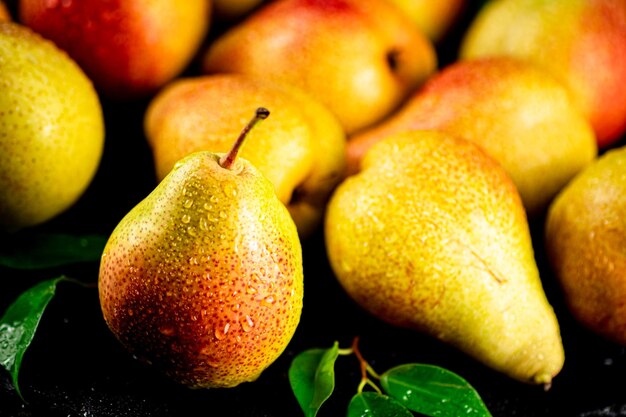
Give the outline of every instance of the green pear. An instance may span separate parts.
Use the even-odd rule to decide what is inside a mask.
[[[589,329],[609,339],[626,346],[626,280],[624,274],[626,267],[626,254],[624,250],[626,243],[626,146],[608,151],[574,178],[559,194],[550,206],[546,220],[545,240],[548,258],[561,285],[565,299],[573,315]]]
[[[91,82],[75,62],[52,43],[19,23],[5,22],[0,24],[0,229],[12,231],[44,223],[72,206],[86,190],[97,170],[101,159],[104,142],[104,125],[102,111],[98,96]]]
[[[184,157],[147,197],[129,212],[113,231],[103,252],[99,278],[99,294],[104,319],[115,336],[133,355],[151,364],[179,383],[194,388],[232,387],[244,382],[253,381],[281,355],[294,333],[300,319],[303,297],[302,250],[295,224],[286,208],[277,198],[272,184],[247,159],[234,159],[249,128],[267,114],[261,108],[253,122],[247,126],[230,152],[223,154],[201,151]]]
[[[535,260],[527,219],[517,189],[502,167],[473,143],[441,132],[416,130],[395,134],[378,142],[366,153],[361,172],[344,180],[335,191],[329,203],[325,224],[327,253],[334,273],[348,295],[373,315],[388,323],[424,332],[458,348],[479,361],[517,380],[549,386],[553,378],[562,369],[564,354],[557,318],[544,292]]]

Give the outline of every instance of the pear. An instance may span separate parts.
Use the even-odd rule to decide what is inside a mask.
[[[320,226],[326,203],[331,191],[342,178],[345,166],[345,134],[337,118],[321,103],[299,89],[242,74],[215,74],[177,79],[171,83],[152,99],[145,114],[144,125],[147,139],[152,151],[158,180],[164,178],[178,160],[190,153],[202,150],[224,153],[230,147],[229,138],[237,134],[241,124],[248,116],[249,109],[261,103],[273,109],[272,124],[263,124],[255,130],[256,139],[242,150],[242,156],[256,166],[274,185],[277,196],[288,208],[302,237],[310,236]]]
[[[626,246],[626,147],[620,147],[608,151],[573,179],[559,194],[551,205],[547,215],[545,230],[545,243],[549,261],[562,288],[565,300],[570,310],[579,322],[596,333],[622,345],[626,346],[626,309],[624,303],[626,296],[626,254],[624,250]]]
[[[196,152],[183,158],[153,191],[124,217],[112,233],[103,252],[99,277],[99,295],[104,319],[112,332],[133,355],[151,364],[175,381],[193,388],[232,387],[255,379],[280,356],[293,335],[300,319],[303,294],[302,250],[295,225],[284,205],[276,197],[273,185],[247,160],[235,157],[250,127],[269,114],[266,109],[259,109],[255,118],[244,130],[229,153]]]
[[[528,214],[534,218],[542,216],[552,198],[572,177],[591,162],[597,155],[596,139],[591,125],[575,105],[567,89],[548,73],[525,61],[508,57],[495,57],[459,61],[452,63],[430,78],[424,86],[407,100],[399,110],[377,125],[349,137],[347,153],[348,173],[357,172],[360,159],[372,143],[392,133],[410,129],[432,129],[441,130],[476,143],[503,166],[518,188]]]
[[[599,148],[605,149],[619,140],[626,131],[626,82],[626,10],[626,1],[620,0],[492,0],[487,2],[470,24],[461,40],[459,58],[464,59],[492,56],[511,56],[530,61],[551,73],[569,88],[576,104],[594,128]]]
[[[376,143],[366,154],[361,172],[344,180],[331,197],[325,223],[326,248],[331,266],[339,282],[351,298],[374,316],[390,324],[426,333],[461,350],[482,363],[519,381],[548,386],[562,368],[564,355],[557,318],[544,292],[535,260],[527,219],[516,188],[502,167],[473,143],[441,132],[416,130],[394,134]]]
[[[181,73],[190,62],[200,47],[210,27],[211,9],[211,0],[129,0],[119,1],[84,0],[78,1],[54,0],[18,0],[20,21],[45,37],[53,41],[79,64],[94,83],[100,94],[113,100],[135,100],[150,96],[169,81]]]
[[[209,46],[202,59],[203,72],[211,74],[229,72],[244,73],[299,87],[329,108],[338,118],[344,130],[349,134],[376,122],[394,110],[404,98],[436,70],[437,58],[434,46],[402,12],[384,0],[279,0],[266,4],[219,36]]]
[[[64,52],[48,41],[21,24],[3,21],[0,25],[0,229],[12,231],[44,223],[70,208],[82,195],[90,184],[99,166],[104,146],[104,122],[99,98],[91,82],[76,63]]]

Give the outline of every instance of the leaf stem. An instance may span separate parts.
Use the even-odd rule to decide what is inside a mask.
[[[370,375],[377,379],[380,379],[380,377],[369,364],[364,358],[359,349],[358,345],[359,341],[359,337],[357,335],[354,339],[350,350],[354,353],[358,360],[360,365],[361,375],[361,380],[356,391],[361,394],[364,388],[367,384],[380,394],[382,394],[381,389],[370,379],[368,375]]]

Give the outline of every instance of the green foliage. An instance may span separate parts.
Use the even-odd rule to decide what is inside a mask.
[[[323,404],[330,396],[334,390],[335,382],[334,365],[338,355],[338,344],[336,341],[330,349],[311,349],[303,352],[295,357],[289,369],[288,375],[292,390],[306,417],[315,417]]]
[[[412,413],[405,407],[393,398],[376,392],[363,392],[354,396],[351,400],[348,407],[348,417],[412,417]]]
[[[443,368],[426,364],[403,364],[392,368],[379,376],[363,358],[358,349],[357,338],[350,349],[339,349],[337,341],[331,349],[311,349],[303,352],[295,357],[289,369],[289,377],[292,389],[306,417],[315,417],[322,404],[332,395],[334,387],[334,365],[339,354],[347,355],[355,354],[359,360],[362,377],[357,389],[348,406],[347,417],[411,417],[413,411],[430,417],[456,417],[460,415],[479,417],[491,417],[491,414],[474,388],[463,377]],[[375,391],[362,391],[365,386],[371,386]],[[379,380],[380,388],[371,378]]]
[[[66,234],[42,234],[18,233],[14,235],[4,235],[0,241],[0,266],[16,269],[31,270],[48,268],[83,262],[99,261],[107,240],[106,236],[96,235],[77,236]]]
[[[0,237],[0,267],[24,270],[39,270],[78,263],[99,261],[107,238],[99,235],[76,236],[67,234],[49,234],[26,231]],[[34,337],[43,313],[56,292],[57,284],[63,281],[75,281],[63,276],[39,282],[25,291],[8,307],[0,321],[0,365],[8,371],[17,392],[23,399],[18,382],[18,377],[23,357]]]
[[[467,416],[491,416],[478,394],[468,382],[458,375],[443,368],[431,365],[421,364],[405,364],[393,368],[382,374],[380,380],[383,390],[392,396],[398,399],[409,409],[429,416],[455,417],[460,415]]]
[[[60,277],[41,282],[37,284],[21,294],[14,303],[9,306],[4,315],[0,320],[0,363],[11,375],[13,384],[19,395],[23,398],[18,385],[18,376],[23,356],[34,337],[35,332],[45,309],[55,293],[57,284],[68,278]]]

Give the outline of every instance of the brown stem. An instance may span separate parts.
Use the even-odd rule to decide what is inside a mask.
[[[255,115],[247,124],[243,129],[234,144],[230,151],[222,156],[219,161],[220,166],[226,169],[231,169],[239,151],[243,145],[249,131],[257,124],[268,117],[270,113],[269,110],[263,107],[260,107],[256,109]]]
[[[352,349],[359,362],[361,371],[361,376],[363,382],[367,379],[367,363],[360,352],[358,348],[359,337],[358,336],[354,338],[352,345]]]

